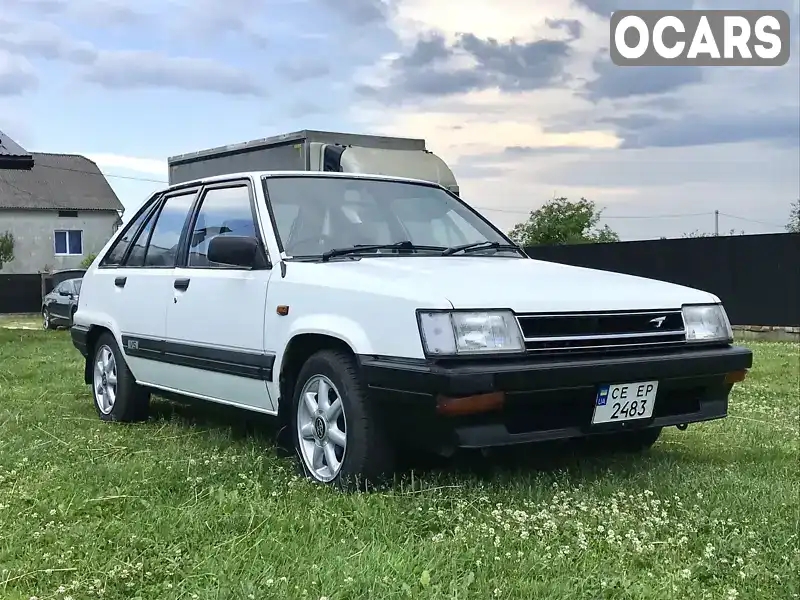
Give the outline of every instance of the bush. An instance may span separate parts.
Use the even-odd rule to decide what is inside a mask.
[[[88,269],[91,265],[97,255],[93,253],[84,258],[82,262],[80,264],[81,268]]]
[[[8,231],[0,235],[0,268],[3,268],[4,263],[8,263],[14,260],[14,236]]]

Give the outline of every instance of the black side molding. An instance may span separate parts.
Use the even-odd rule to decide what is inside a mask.
[[[238,350],[225,349],[174,342],[151,338],[145,338],[122,335],[123,352],[128,356],[153,360],[160,362],[259,380],[272,381],[275,355],[270,353],[257,353]]]

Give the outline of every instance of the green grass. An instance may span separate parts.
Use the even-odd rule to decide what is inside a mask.
[[[800,594],[798,424],[800,407],[797,345],[752,342],[756,367],[733,394],[730,418],[680,431],[670,428],[647,456],[589,456],[573,450],[529,447],[496,459],[475,457],[429,466],[391,488],[367,494],[342,494],[295,477],[291,462],[276,457],[270,423],[235,411],[155,401],[152,420],[140,425],[104,424],[96,418],[79,359],[66,331],[0,329],[0,598],[215,599],[268,599],[518,598],[526,600],[665,599],[792,599]]]

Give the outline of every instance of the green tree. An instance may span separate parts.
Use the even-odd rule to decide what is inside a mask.
[[[2,269],[4,263],[8,263],[14,260],[14,235],[7,231],[0,235],[0,269]]]
[[[84,269],[88,269],[91,265],[97,255],[95,254],[90,254],[84,258],[80,263],[80,267]]]
[[[687,233],[682,234],[681,238],[687,238],[710,237],[715,237],[715,234],[711,233],[703,232],[696,230],[695,231]],[[730,229],[727,234],[723,233],[722,235],[732,236],[737,235],[745,235],[745,231],[741,230],[737,233],[735,229]]]
[[[619,236],[605,224],[602,228],[597,228],[602,212],[596,208],[595,203],[584,198],[574,203],[563,197],[551,200],[538,209],[530,212],[528,219],[515,225],[508,234],[511,239],[522,246],[614,242],[619,241]]]
[[[799,199],[791,205],[790,214],[789,220],[786,226],[786,230],[791,233],[800,233],[800,199]]]

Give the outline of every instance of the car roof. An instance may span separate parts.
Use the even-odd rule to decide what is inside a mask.
[[[436,187],[441,187],[437,183],[420,179],[388,175],[377,174],[319,171],[276,170],[272,171],[249,171],[229,173],[196,179],[172,185],[161,191],[168,191],[172,189],[216,182],[237,178],[247,177],[257,179],[264,177],[321,177],[335,179],[339,178],[350,179],[364,179],[417,184]]]

